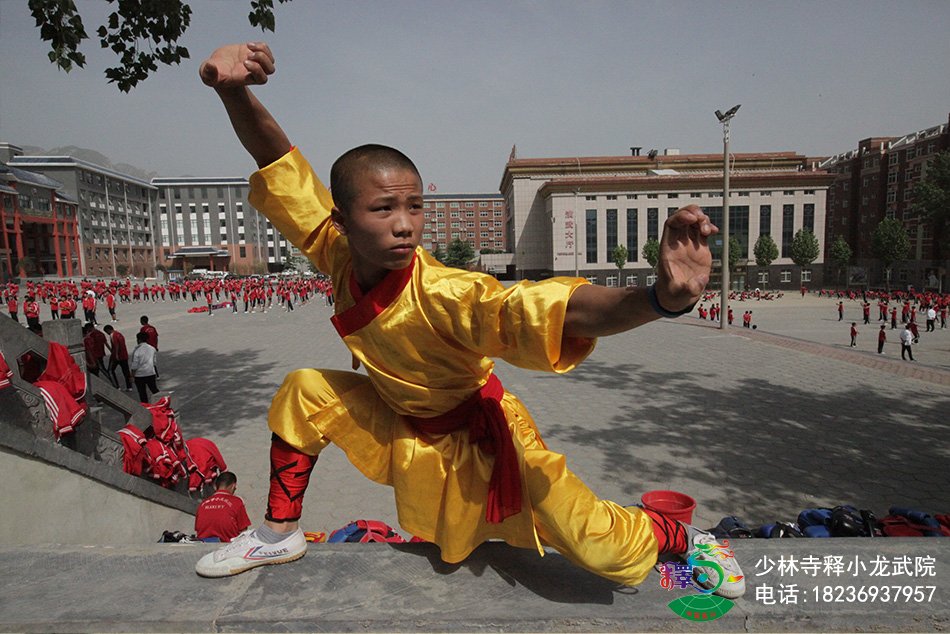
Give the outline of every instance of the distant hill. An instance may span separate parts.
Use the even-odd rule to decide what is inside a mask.
[[[27,146],[22,146],[24,155],[37,156],[70,156],[120,173],[125,174],[147,181],[159,175],[157,172],[150,172],[126,163],[113,163],[109,158],[97,151],[75,146],[65,146],[48,149],[35,146]]]

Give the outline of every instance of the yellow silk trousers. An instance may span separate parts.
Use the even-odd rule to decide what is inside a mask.
[[[400,526],[414,535],[440,546],[442,559],[456,564],[487,539],[501,539],[514,546],[541,549],[541,544],[551,546],[578,566],[616,582],[631,586],[641,583],[657,560],[657,545],[650,518],[635,507],[627,508],[596,497],[566,466],[565,457],[547,449],[524,405],[507,391],[502,401],[522,467],[523,511],[496,525],[485,522],[485,500],[494,459],[468,440],[467,429],[433,437],[416,433],[404,419],[380,398],[367,377],[353,372],[306,369],[290,372],[273,400],[269,414],[269,428],[283,440],[305,454],[316,455],[332,441],[368,479],[393,487]]]

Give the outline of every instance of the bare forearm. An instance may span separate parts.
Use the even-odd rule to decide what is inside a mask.
[[[645,288],[607,288],[591,285],[577,287],[568,303],[564,326],[564,335],[570,337],[596,338],[626,331],[657,319],[659,315],[651,308]]]
[[[290,148],[290,141],[282,129],[270,113],[246,87],[215,88],[227,112],[234,130],[242,144],[260,167],[264,167],[272,163],[288,152]]]

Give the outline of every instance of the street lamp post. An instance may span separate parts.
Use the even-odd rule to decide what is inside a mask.
[[[726,329],[728,325],[728,307],[730,279],[729,262],[729,128],[730,121],[742,104],[733,107],[724,114],[718,109],[715,113],[719,121],[723,126],[723,165],[722,224],[720,231],[722,242],[721,263],[722,271],[721,276],[720,329]]]

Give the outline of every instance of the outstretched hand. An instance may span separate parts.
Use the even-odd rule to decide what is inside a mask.
[[[697,205],[687,205],[666,220],[660,246],[660,255],[657,271],[656,294],[662,308],[675,312],[687,308],[699,299],[710,277],[712,258],[707,242],[709,236],[716,234],[719,230]]]
[[[256,42],[226,45],[215,50],[200,66],[199,75],[204,83],[213,88],[232,88],[266,83],[269,75],[275,73],[275,63],[273,54],[267,44]]]

